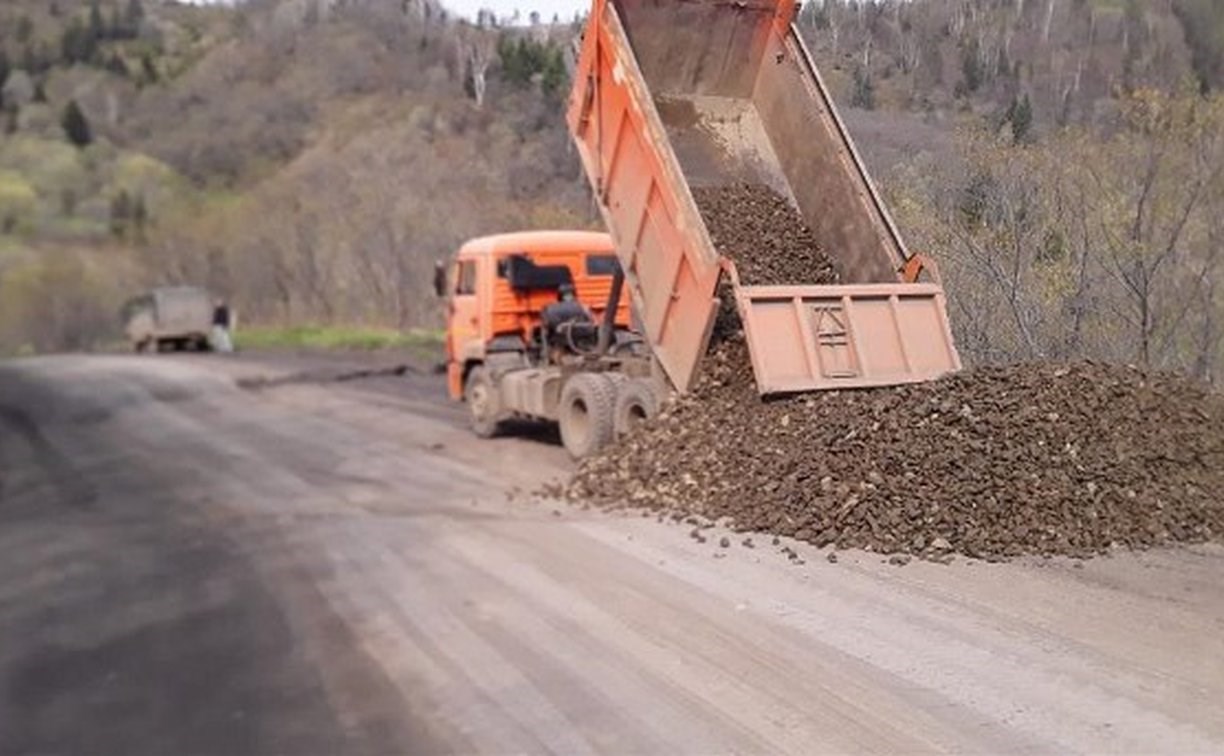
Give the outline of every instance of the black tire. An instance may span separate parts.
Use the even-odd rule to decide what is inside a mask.
[[[614,437],[613,413],[616,395],[616,381],[608,376],[596,373],[580,373],[570,378],[562,389],[558,411],[562,443],[573,458],[582,459],[597,452],[612,441]]]
[[[134,343],[134,351],[138,354],[145,353],[148,349],[150,345],[151,341],[150,339],[144,339]]]
[[[627,381],[619,387],[613,415],[616,438],[622,438],[636,431],[639,427],[657,414],[660,404],[658,395],[650,381],[640,378]]]
[[[464,388],[464,399],[468,406],[471,430],[480,438],[492,438],[500,434],[502,427],[502,411],[499,393],[484,366],[476,366],[470,370]]]

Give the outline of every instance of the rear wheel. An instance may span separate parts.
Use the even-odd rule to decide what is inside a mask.
[[[501,415],[500,396],[487,371],[483,366],[475,366],[469,373],[465,384],[464,398],[469,410],[471,428],[478,437],[491,438],[498,435],[502,428]]]
[[[569,379],[562,390],[558,411],[562,443],[573,458],[580,459],[592,455],[611,442],[614,436],[614,424],[613,415],[616,393],[616,382],[608,376],[595,373],[581,373]]]
[[[614,426],[617,439],[634,432],[642,425],[658,413],[659,399],[651,383],[643,379],[632,379],[619,386],[614,411]]]

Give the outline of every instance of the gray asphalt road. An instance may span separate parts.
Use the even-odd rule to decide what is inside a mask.
[[[1206,547],[1093,560],[890,567],[870,553],[844,553],[835,565],[803,545],[804,565],[792,565],[764,538],[726,548],[689,539],[688,526],[574,510],[521,493],[567,470],[562,452],[545,437],[478,442],[467,435],[435,376],[411,374],[335,382],[341,371],[282,361],[62,356],[0,364],[0,753],[205,754],[284,753],[855,751],[1088,752],[1224,752],[1224,548]]]

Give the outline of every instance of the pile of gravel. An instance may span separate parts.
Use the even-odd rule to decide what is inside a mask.
[[[705,374],[693,392],[674,401],[643,431],[583,463],[565,491],[574,501],[728,520],[734,528],[794,537],[817,545],[942,558],[952,553],[990,559],[1029,554],[1087,556],[1120,546],[1139,548],[1174,542],[1199,542],[1224,536],[1224,402],[1192,382],[1122,367],[1088,363],[1057,366],[1036,364],[974,369],[931,383],[870,390],[819,393],[766,402],[757,397],[743,339],[731,339],[717,346],[706,359]]]
[[[794,537],[814,544],[946,560],[953,552],[987,560],[1029,554],[1087,556],[1120,546],[1139,548],[1174,542],[1199,542],[1224,537],[1224,399],[1187,380],[1104,364],[1031,364],[974,369],[931,383],[877,389],[814,393],[765,402],[758,397],[742,330],[725,297],[714,339],[693,392],[674,400],[639,432],[583,463],[564,491],[570,499],[604,506],[645,509],[678,517],[728,521],[734,528]],[[790,204],[766,187],[736,186],[694,191],[718,250],[735,260],[745,284],[828,283],[837,281],[835,269]]]
[[[834,263],[820,248],[814,234],[794,207],[783,197],[765,185],[738,184],[725,186],[694,188],[693,195],[717,250],[735,262],[743,285],[818,284],[837,284],[838,276]]]

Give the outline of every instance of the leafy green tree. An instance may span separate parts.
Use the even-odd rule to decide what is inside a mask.
[[[500,36],[498,42],[498,56],[502,63],[501,74],[503,80],[518,86],[524,86],[529,82],[533,73],[531,66],[530,53],[525,40],[521,37],[516,39],[508,33]]]
[[[84,148],[93,142],[93,133],[89,121],[75,100],[70,100],[64,111],[61,121],[62,127],[69,141],[79,148]]]
[[[543,72],[541,84],[543,92],[551,97],[563,91],[568,78],[565,66],[564,57],[560,48],[553,47],[548,55]]]
[[[520,88],[525,88],[533,84],[538,74],[542,91],[550,97],[562,89],[567,77],[562,50],[551,42],[539,42],[528,37],[504,34],[498,39],[498,57],[501,62],[501,79]]]

